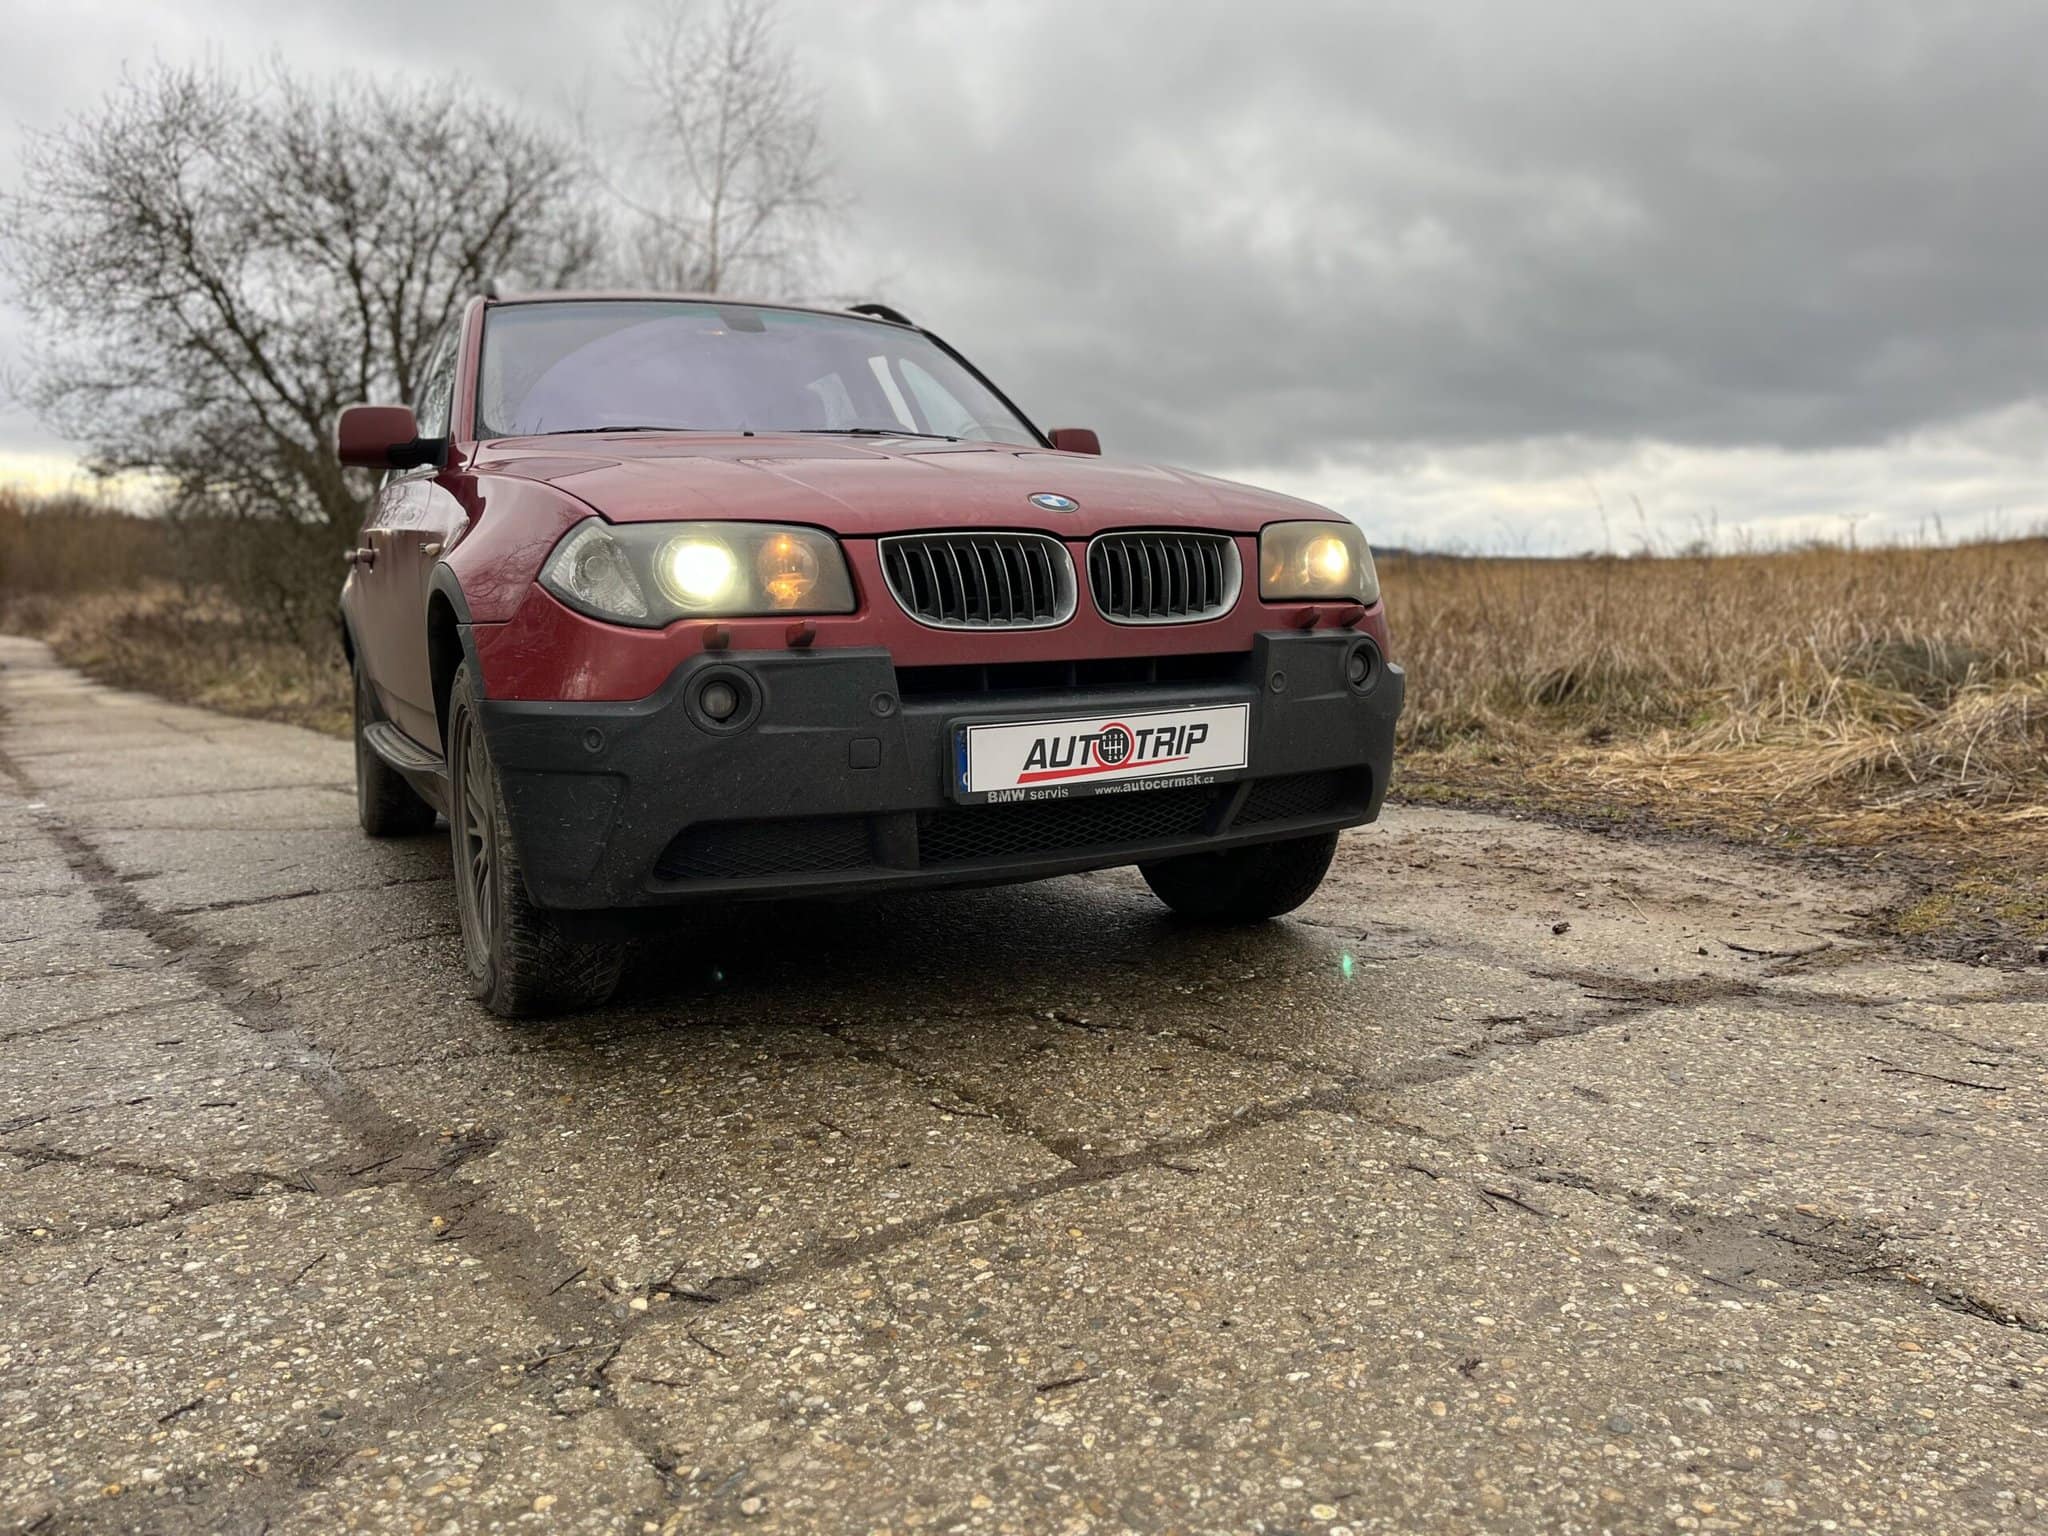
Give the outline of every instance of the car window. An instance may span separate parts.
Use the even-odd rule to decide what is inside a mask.
[[[807,387],[817,398],[824,414],[824,425],[828,428],[852,427],[859,421],[859,410],[846,387],[844,380],[835,372],[813,380]]]
[[[917,330],[849,316],[697,301],[567,300],[501,305],[487,312],[478,383],[478,435],[483,438],[634,427],[723,432],[928,432],[1024,445],[1039,441],[1030,427],[969,369]],[[923,383],[911,383],[911,365]]]
[[[869,368],[888,403],[891,413],[903,427],[912,430],[919,430],[918,421],[907,404],[891,372],[888,358],[878,355],[868,358]]]
[[[914,360],[903,360],[899,365],[901,374],[930,431],[950,436],[972,439],[983,436],[981,427],[972,410],[958,399]]]
[[[445,437],[450,430],[456,346],[456,333],[452,329],[444,335],[432,354],[417,395],[415,414],[420,435],[429,438]]]

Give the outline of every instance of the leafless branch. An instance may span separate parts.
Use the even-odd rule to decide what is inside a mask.
[[[143,470],[165,479],[178,502],[323,525],[345,537],[358,525],[368,484],[335,461],[330,437],[339,407],[360,399],[409,399],[432,342],[464,298],[497,273],[553,284],[592,267],[602,233],[569,148],[454,85],[384,86],[347,79],[313,86],[278,67],[251,79],[213,67],[160,67],[126,81],[95,109],[28,143],[19,194],[0,203],[0,262],[42,324],[22,394],[104,471]]]
[[[637,149],[624,184],[614,177],[609,188],[624,217],[617,261],[621,277],[653,287],[716,293],[743,283],[765,291],[799,285],[815,262],[821,232],[837,206],[823,149],[818,105],[777,33],[773,0],[718,0],[711,10],[696,0],[669,0],[628,40],[642,106]]]

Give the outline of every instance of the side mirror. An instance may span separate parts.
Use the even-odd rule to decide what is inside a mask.
[[[1100,456],[1102,451],[1098,435],[1093,429],[1071,427],[1051,428],[1049,439],[1053,447],[1059,451]]]
[[[381,469],[408,468],[439,463],[446,446],[445,439],[422,439],[418,434],[417,420],[409,407],[359,404],[343,408],[336,425],[336,453],[343,464]]]

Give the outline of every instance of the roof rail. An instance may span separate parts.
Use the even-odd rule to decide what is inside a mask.
[[[867,316],[908,327],[915,328],[914,323],[901,311],[889,305],[877,302],[864,302],[848,306],[849,313]]]

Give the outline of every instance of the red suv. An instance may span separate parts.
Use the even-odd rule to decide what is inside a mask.
[[[625,912],[709,900],[996,883],[1134,863],[1165,903],[1197,918],[1257,921],[1295,908],[1320,884],[1342,828],[1375,819],[1387,784],[1404,677],[1385,657],[1386,628],[1370,549],[1350,522],[1298,500],[1169,469],[1104,461],[1092,431],[1040,431],[958,352],[882,305],[845,312],[704,298],[553,295],[472,301],[437,348],[415,406],[349,407],[337,425],[341,460],[385,471],[340,601],[353,679],[361,825],[373,837],[420,833],[448,816],[465,961],[479,997],[508,1015],[587,1005],[610,995],[631,930]]]

